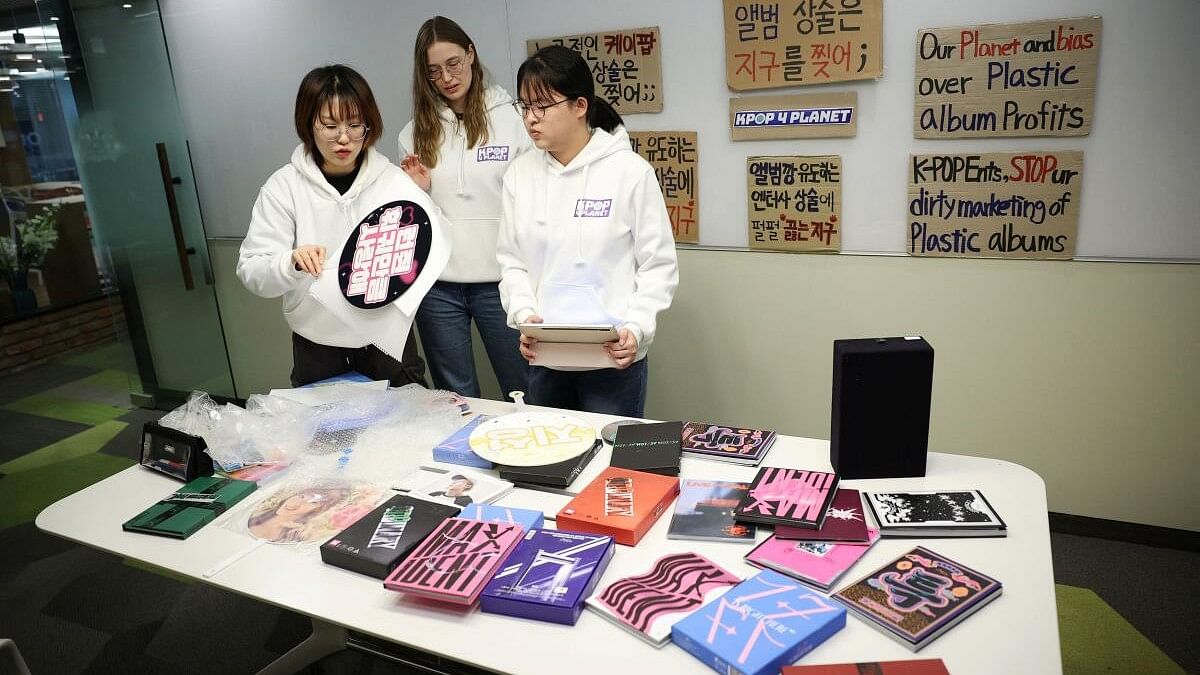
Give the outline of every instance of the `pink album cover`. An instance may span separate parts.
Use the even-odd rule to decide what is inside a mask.
[[[385,580],[384,585],[387,589],[466,605],[472,605],[494,573],[524,536],[525,530],[518,524],[448,518],[421,543]]]
[[[839,577],[859,560],[880,536],[875,528],[868,528],[868,543],[840,543],[788,540],[771,536],[745,556],[746,561],[755,566],[774,570],[815,586],[822,590],[828,590]]]

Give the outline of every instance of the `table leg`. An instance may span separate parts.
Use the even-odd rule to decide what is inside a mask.
[[[346,647],[347,633],[346,628],[311,618],[312,634],[302,642],[259,671],[258,675],[289,675],[311,665],[317,661]]]

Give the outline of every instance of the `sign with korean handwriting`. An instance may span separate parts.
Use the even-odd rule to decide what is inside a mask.
[[[747,158],[748,180],[749,248],[794,251],[839,251],[841,244],[841,156],[762,156]]]
[[[608,101],[621,114],[648,112],[661,112],[663,108],[663,92],[661,58],[662,51],[659,27],[642,28],[527,40],[527,54],[531,55],[541,48],[552,45],[566,46],[580,54],[588,64],[596,81],[596,95]]]
[[[676,242],[695,243],[699,242],[698,221],[699,210],[697,183],[698,170],[697,159],[698,146],[697,133],[693,131],[640,131],[629,132],[632,149],[649,162],[653,167],[665,200]]]
[[[782,0],[778,1],[724,0],[724,14],[727,84],[733,90],[747,90],[808,85],[881,77],[883,66],[882,32],[883,0]]]
[[[926,29],[917,32],[914,137],[919,138],[1074,136],[1089,134],[1095,109],[1095,92],[1102,21],[1100,16],[1021,23]]]
[[[910,156],[908,196],[909,254],[918,256],[1070,259],[1075,253],[1083,164],[1083,151],[1046,151],[1040,152],[921,155]]]
[[[338,269],[338,280],[341,291],[347,302],[360,309],[374,309],[385,306],[395,301],[414,285],[418,276],[426,267],[433,239],[432,225],[428,214],[419,204],[406,200],[398,200],[381,205],[366,216],[350,234],[341,253]]]
[[[781,95],[757,96],[730,99],[730,122],[731,136],[733,141],[805,138],[853,137],[856,133],[856,92],[838,92],[825,94]]]

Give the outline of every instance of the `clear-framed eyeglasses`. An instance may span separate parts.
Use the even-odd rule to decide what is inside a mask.
[[[346,134],[350,140],[355,142],[363,140],[370,131],[370,127],[365,124],[335,125],[324,124],[317,124],[318,135],[322,140],[332,143],[337,142],[343,134]]]
[[[565,98],[561,100],[549,103],[528,103],[518,100],[511,103],[517,112],[523,119],[527,113],[532,113],[534,119],[539,120],[543,118],[549,108],[571,101],[573,99]]]
[[[466,64],[466,56],[450,58],[443,66],[436,65],[427,67],[426,76],[430,81],[437,81],[443,79],[444,74],[448,74],[452,77],[456,77],[461,75]]]

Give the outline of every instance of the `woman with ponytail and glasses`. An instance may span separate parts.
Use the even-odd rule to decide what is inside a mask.
[[[317,298],[315,284],[323,277],[336,283],[337,267],[344,246],[363,212],[397,199],[428,200],[407,175],[372,147],[384,131],[381,115],[370,87],[359,73],[343,64],[315,68],[303,77],[296,98],[294,125],[301,142],[292,153],[290,162],[273,174],[259,192],[237,266],[237,276],[252,293],[265,298],[283,297],[283,311],[292,333],[293,368],[290,379],[294,387],[353,371],[398,386],[410,383],[425,384],[424,367],[411,338],[411,319],[395,304],[374,309],[370,331],[354,324],[354,314],[344,314],[350,324]]]
[[[413,119],[399,134],[401,165],[443,211],[452,242],[451,259],[417,312],[417,326],[435,387],[477,398],[481,393],[474,362],[471,325],[474,320],[503,393],[527,389],[528,367],[518,352],[518,332],[507,326],[497,285],[501,275],[496,259],[496,244],[501,210],[500,199],[501,180],[510,163],[532,145],[511,105],[512,99],[500,86],[488,86],[475,45],[458,24],[438,15],[426,21],[418,31],[415,45],[413,83]]]
[[[498,253],[501,272],[500,291],[510,327],[525,323],[613,324],[620,338],[605,345],[615,367],[587,370],[562,370],[531,366],[527,400],[533,404],[642,418],[647,388],[646,354],[654,338],[657,314],[670,306],[678,280],[676,254],[667,210],[652,167],[632,150],[620,116],[606,101],[595,96],[593,76],[583,58],[568,48],[550,45],[527,59],[518,69],[516,106],[536,149],[514,161],[503,180],[503,215]],[[522,335],[520,352],[528,360],[535,358],[536,340]]]

